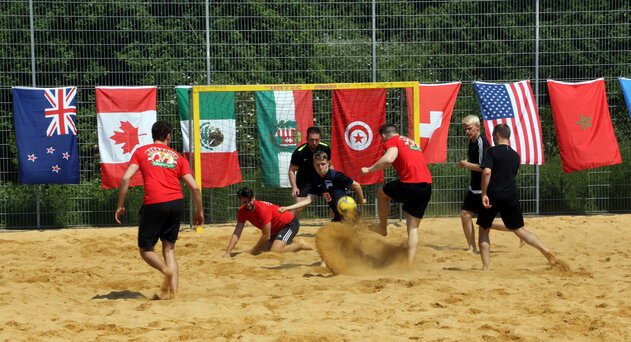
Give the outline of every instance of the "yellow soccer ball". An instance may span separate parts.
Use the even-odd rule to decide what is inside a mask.
[[[352,197],[348,196],[343,196],[338,200],[337,207],[338,212],[344,217],[350,216],[348,215],[350,214],[356,214],[357,206],[355,201],[354,201]]]

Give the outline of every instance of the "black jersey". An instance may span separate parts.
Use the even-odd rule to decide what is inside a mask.
[[[469,162],[480,165],[483,165],[484,155],[490,147],[490,145],[486,137],[480,134],[480,135],[476,141],[469,141],[468,156]],[[471,170],[471,175],[470,190],[474,193],[481,194],[481,172]]]
[[[318,151],[324,151],[331,160],[331,149],[327,144],[320,142],[314,153],[310,150],[307,143],[298,146],[292,154],[290,163],[299,167],[296,176],[297,187],[301,188],[300,184],[312,183],[315,177],[318,176],[313,165],[313,155]]]
[[[335,214],[333,221],[340,221],[342,218],[337,209],[337,203],[340,198],[348,194],[350,188],[354,181],[349,177],[338,171],[334,170],[329,170],[324,177],[316,176],[314,184],[315,185],[312,189],[312,194],[323,196]]]
[[[499,199],[509,199],[517,196],[517,188],[515,180],[520,164],[520,155],[512,149],[509,145],[501,144],[496,146],[489,148],[485,156],[483,168],[491,168],[491,176],[487,191],[488,198]]]

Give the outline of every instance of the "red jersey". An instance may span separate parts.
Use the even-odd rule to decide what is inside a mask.
[[[242,206],[238,211],[238,215],[237,219],[238,223],[245,223],[247,219],[255,226],[262,230],[262,226],[270,222],[271,222],[271,236],[276,235],[282,228],[293,220],[294,216],[291,212],[287,211],[283,213],[278,212],[279,206],[268,202],[255,200],[254,211],[249,211]]]
[[[426,163],[423,152],[413,140],[404,136],[397,135],[387,140],[384,144],[384,151],[395,146],[398,150],[398,154],[392,165],[399,175],[401,183],[432,183],[431,175]]]
[[[145,193],[143,203],[145,205],[170,201],[183,198],[182,189],[179,180],[185,175],[191,173],[188,161],[175,151],[163,144],[150,144],[137,148],[132,157],[129,163],[138,165],[144,180],[144,189]]]

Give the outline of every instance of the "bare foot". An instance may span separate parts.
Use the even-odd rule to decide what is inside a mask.
[[[160,289],[163,296],[167,296],[169,293],[171,280],[173,276],[173,271],[167,267],[166,271],[162,271],[165,276],[165,277],[162,284]]]
[[[555,267],[563,272],[571,272],[569,265],[565,262],[559,259],[551,252],[545,252],[544,255],[548,260],[551,266]]]
[[[468,248],[470,249],[466,250],[467,253],[474,255],[478,255],[479,253],[478,251],[472,248]]]
[[[178,295],[178,292],[174,290],[173,289],[170,293],[171,300],[172,299],[177,299]]]
[[[384,227],[379,224],[380,225],[374,224],[368,224],[367,228],[372,231],[377,233],[383,236],[387,236],[387,226]]]

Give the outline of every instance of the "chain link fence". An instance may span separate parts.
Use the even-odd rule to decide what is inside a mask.
[[[544,167],[522,166],[518,180],[524,212],[532,214],[575,214],[605,212],[628,212],[631,207],[631,170],[629,166],[631,122],[617,78],[631,75],[631,4],[627,1],[344,1],[88,1],[0,1],[0,198],[0,227],[12,227],[112,226],[117,194],[116,189],[101,190],[94,86],[158,86],[158,117],[179,127],[175,85],[338,83],[414,81],[431,84],[456,81],[463,82],[450,125],[447,162],[429,166],[434,178],[433,193],[427,215],[458,215],[470,174],[456,165],[465,156],[468,142],[459,121],[466,115],[480,113],[472,81],[509,82],[531,79],[541,117],[546,159]],[[81,180],[80,185],[19,185],[11,93],[11,86],[59,87],[78,86],[77,117]],[[605,77],[610,112],[624,163],[565,175],[562,170],[545,80],[580,81]],[[257,129],[245,117],[254,110],[246,93],[242,99],[237,98],[237,147],[244,178],[244,183],[204,193],[207,216],[216,222],[234,219],[238,202],[234,194],[240,186],[250,185],[267,200],[279,204],[291,204],[290,190],[263,191],[253,175],[258,166]],[[128,223],[135,224],[143,193],[142,188],[134,188],[127,197]],[[322,125],[324,142],[331,139],[330,113],[324,109],[315,112],[315,125]],[[303,212],[304,218],[329,217],[323,201]],[[407,123],[393,108],[387,116],[405,128]],[[388,109],[396,107],[400,98],[389,94]],[[374,202],[374,187],[364,189],[370,204]],[[314,106],[331,100],[327,95],[314,99]],[[181,137],[176,134],[175,149],[182,152]],[[392,210],[392,217],[399,217],[400,210]],[[374,213],[374,203],[366,211]]]

